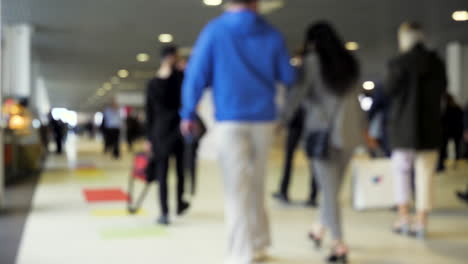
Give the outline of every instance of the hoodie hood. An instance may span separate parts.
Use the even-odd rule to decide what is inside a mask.
[[[253,11],[245,9],[246,10],[234,11],[226,11],[222,18],[223,22],[231,29],[232,29],[234,33],[242,35],[252,35],[259,34],[265,32],[267,24],[263,18],[260,15]]]

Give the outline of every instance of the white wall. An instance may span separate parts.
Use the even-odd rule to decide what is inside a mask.
[[[458,103],[464,106],[468,103],[468,45],[462,44],[458,42],[452,42],[447,47],[447,67],[449,82],[449,90],[454,96]]]

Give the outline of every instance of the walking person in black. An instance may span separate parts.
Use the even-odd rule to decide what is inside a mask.
[[[293,118],[287,125],[287,135],[285,147],[285,154],[283,174],[280,184],[279,191],[273,194],[274,198],[284,203],[288,204],[290,201],[288,192],[291,179],[291,174],[293,166],[294,155],[300,142],[302,138],[304,128],[304,124],[305,112],[303,108],[299,108],[294,114]],[[318,185],[317,187],[315,172],[314,172],[311,179],[311,183],[310,194],[308,199],[305,204],[307,206],[316,207],[317,205],[316,199],[318,191]],[[311,167],[311,171],[313,170]]]
[[[61,155],[63,152],[64,130],[64,125],[62,121],[61,120],[57,120],[53,117],[52,113],[49,113],[49,126],[55,140],[56,146],[56,154]]]
[[[443,142],[441,147],[440,152],[438,167],[438,172],[441,172],[445,170],[445,162],[448,156],[447,149],[448,145],[451,140],[453,141],[455,145],[456,159],[457,161],[461,159],[461,155],[463,138],[463,111],[461,107],[456,103],[452,95],[448,94],[445,97],[445,110],[442,117],[443,131]]]
[[[464,158],[467,159],[468,157],[468,104],[467,104],[464,110],[464,116],[463,120],[464,126],[463,138],[464,142]],[[462,201],[468,204],[468,185],[465,191],[460,191],[456,192],[457,197]]]
[[[114,100],[109,107],[105,109],[103,114],[104,118],[103,125],[105,129],[105,152],[112,149],[112,155],[115,160],[120,159],[120,141],[121,129],[123,124],[122,119],[120,113],[120,109],[116,101]]]
[[[164,225],[170,224],[169,218],[168,197],[168,170],[169,160],[172,156],[176,159],[177,191],[177,214],[181,216],[189,207],[189,203],[183,200],[184,192],[184,141],[179,129],[179,125],[181,120],[179,113],[181,102],[181,86],[183,78],[183,73],[176,69],[177,57],[177,48],[173,46],[164,47],[161,54],[162,61],[156,77],[150,81],[147,88],[146,103],[147,129],[147,149],[151,149],[154,161],[156,165],[155,173],[159,183],[159,195],[161,214],[158,223]]]

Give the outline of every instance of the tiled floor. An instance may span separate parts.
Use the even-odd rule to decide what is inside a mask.
[[[47,170],[42,176],[34,198],[33,210],[28,219],[17,262],[19,264],[96,264],[101,263],[124,264],[132,263],[191,264],[223,264],[224,243],[223,204],[221,182],[216,164],[209,161],[202,162],[200,168],[200,189],[193,202],[193,208],[186,217],[174,220],[172,227],[162,228],[153,224],[157,214],[155,187],[152,188],[144,204],[144,210],[137,216],[126,216],[124,202],[88,203],[83,194],[83,189],[117,188],[125,191],[131,164],[131,156],[127,155],[120,161],[114,161],[100,153],[100,146],[95,142],[72,138],[68,145],[68,157],[54,157],[50,159]],[[388,231],[394,216],[391,211],[356,212],[350,208],[350,187],[349,180],[344,188],[343,203],[344,207],[345,233],[351,247],[351,263],[362,264],[468,264],[468,207],[458,202],[453,195],[454,190],[463,187],[468,180],[468,164],[460,164],[458,169],[436,178],[438,203],[432,217],[430,238],[425,243],[396,236]],[[270,263],[294,264],[322,263],[327,251],[317,252],[306,238],[306,232],[313,222],[317,214],[316,210],[306,209],[301,206],[284,207],[268,198],[275,244],[271,250],[274,260]],[[307,166],[301,159],[297,165],[293,185],[293,198],[299,200],[306,195],[308,183]],[[269,193],[275,191],[281,164],[279,154],[275,152],[272,156],[268,184]]]

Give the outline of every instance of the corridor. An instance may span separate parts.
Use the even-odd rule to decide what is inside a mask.
[[[175,219],[170,227],[164,229],[154,223],[157,215],[155,187],[151,188],[142,210],[137,216],[131,216],[126,213],[125,194],[132,161],[132,154],[125,153],[122,161],[115,161],[101,153],[101,143],[97,141],[69,136],[66,156],[51,156],[41,177],[34,196],[33,207],[27,220],[16,264],[61,264],[104,263],[121,264],[134,263],[217,264],[222,263],[225,243],[223,218],[222,186],[216,163],[211,161],[203,161],[199,169],[199,189],[189,213],[183,218]],[[468,259],[468,209],[456,200],[453,194],[457,187],[465,185],[468,163],[460,163],[457,169],[448,170],[447,174],[437,176],[437,207],[431,219],[429,240],[422,242],[393,235],[389,230],[395,215],[390,211],[355,212],[351,207],[350,199],[351,187],[348,176],[343,197],[345,230],[352,249],[351,262],[358,264],[465,264]],[[275,190],[282,164],[280,154],[274,151],[270,160],[267,198],[271,215],[274,244],[271,250],[273,259],[269,263],[294,264],[321,263],[328,252],[316,251],[306,235],[317,214],[315,209],[307,209],[300,204],[288,207],[279,204],[272,200],[270,194]],[[299,201],[306,196],[308,183],[307,164],[302,159],[297,161],[291,198]],[[95,197],[88,196],[89,202],[84,193],[97,192]],[[106,196],[102,192],[107,190],[115,193]]]

